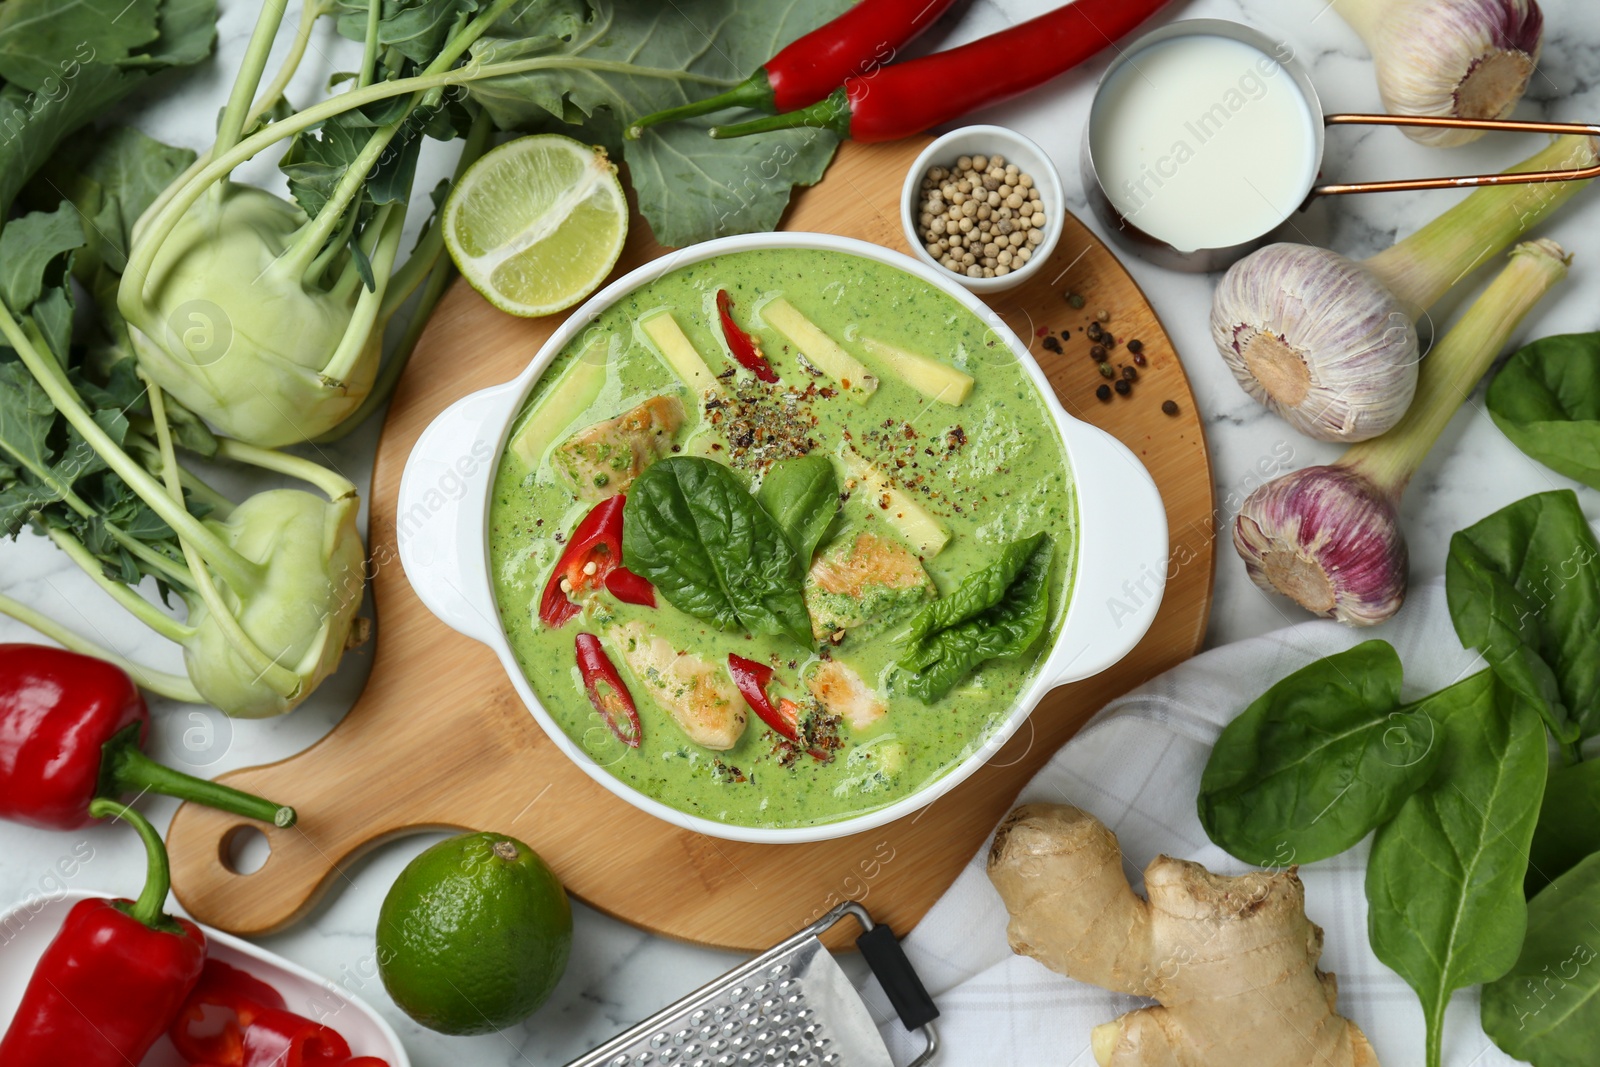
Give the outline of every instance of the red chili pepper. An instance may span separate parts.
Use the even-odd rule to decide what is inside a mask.
[[[288,1010],[283,996],[269,984],[219,961],[207,961],[201,978],[168,1031],[175,1049],[194,1066],[216,1067],[389,1067],[383,1060],[372,1057],[352,1057],[347,1041],[335,1030]]]
[[[187,775],[152,761],[141,750],[151,717],[139,690],[125,672],[106,661],[56,648],[27,644],[0,644],[0,818],[49,829],[76,829],[93,823],[89,803],[97,796],[116,797],[134,792],[155,791],[287,828],[295,822],[295,811],[229,787]]]
[[[88,805],[94,818],[116,816],[131,824],[144,841],[148,858],[147,881],[137,901],[90,899],[75,904],[39,961],[12,1022],[0,1044],[0,1063],[10,1067],[119,1067],[138,1064],[176,1016],[200,976],[206,952],[205,935],[191,922],[162,914],[162,907],[169,889],[168,858],[157,831],[140,814],[118,802],[99,797]]]
[[[753,372],[760,381],[775,384],[779,379],[761,349],[758,341],[735,322],[731,312],[731,299],[727,291],[718,289],[716,303],[724,335],[732,354],[739,363]]]
[[[768,665],[731,653],[727,656],[729,672],[741,694],[763,722],[782,737],[797,746],[802,744],[798,728],[798,704],[784,697],[774,706],[765,690],[773,675],[773,668]],[[814,758],[825,762],[831,759],[831,754],[812,747],[809,751]]]
[[[575,646],[577,664],[590,701],[615,736],[629,747],[639,748],[642,738],[642,724],[632,697],[598,638],[592,634],[579,632],[576,636]]]
[[[676,121],[736,106],[753,108],[771,113],[788,112],[815,103],[852,76],[861,76],[892,60],[897,49],[917,37],[951,6],[953,0],[861,0],[830,22],[793,41],[747,79],[721,94],[636,119],[628,131],[628,138],[638,138],[646,126]]]
[[[623,567],[619,567],[605,576],[605,588],[620,601],[654,608],[656,604],[655,590],[652,584],[645,578]]]
[[[734,125],[711,127],[712,137],[726,138],[803,126],[826,128],[863,143],[898,140],[1032,89],[1081,63],[1131,31],[1169,0],[1077,0],[1028,21],[957,48],[885,66],[863,75],[848,77],[829,96],[799,110]]]
[[[618,494],[599,503],[583,518],[573,532],[544,589],[539,612],[540,620],[556,628],[580,614],[580,606],[571,599],[569,594],[601,586],[607,574],[620,565],[622,554],[621,543],[624,495]],[[592,573],[585,573],[590,562],[596,566]],[[564,579],[569,588],[563,591],[561,584]]]

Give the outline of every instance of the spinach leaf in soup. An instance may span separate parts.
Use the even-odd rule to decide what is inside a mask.
[[[1395,817],[1376,831],[1366,873],[1369,939],[1375,954],[1417,991],[1426,1019],[1427,1067],[1439,1067],[1444,1011],[1454,990],[1499,978],[1516,963],[1528,919],[1523,884],[1529,848],[1540,807],[1548,759],[1545,729],[1536,709],[1484,670],[1419,702],[1418,707],[1439,724],[1442,750],[1434,777],[1404,803]]]
[[[1531,897],[1593,853],[1600,852],[1600,760],[1590,760],[1569,766],[1551,769],[1546,784],[1544,799],[1532,843],[1525,892]]]
[[[787,635],[809,648],[813,638],[802,592],[804,566],[781,528],[749,492],[739,475],[724,465],[703,458],[679,456],[658,460],[634,481],[624,506],[623,551],[628,568],[648,579],[674,607],[726,629],[742,629],[755,634]]]
[[[898,662],[897,688],[927,703],[936,702],[984,660],[1020,655],[1038,640],[1047,625],[1049,610],[1049,579],[1053,557],[1053,541],[1043,533],[1004,545],[997,560],[967,578],[954,592],[929,604],[910,621],[907,649]]]
[[[764,476],[756,498],[778,524],[794,548],[803,567],[808,567],[817,546],[823,538],[839,510],[839,488],[832,462],[824,456],[813,455],[780,460],[772,465]]]
[[[1507,1054],[1542,1067],[1590,1067],[1595,1061],[1595,1048],[1600,1042],[1600,909],[1600,855],[1592,855],[1545,888],[1529,903],[1527,928],[1518,959],[1509,972],[1483,987],[1480,1016],[1485,1033]]]
[[[1394,816],[1406,799],[1428,780],[1441,757],[1436,725],[1420,705],[1401,707],[1402,667],[1393,647],[1376,639],[1312,663],[1277,682],[1226,727],[1218,739],[1204,771],[1198,800],[1199,818],[1211,840],[1237,858],[1252,864],[1278,867],[1317,861],[1345,851]]]
[[[1453,535],[1446,566],[1448,603],[1454,626],[1464,645],[1479,650],[1507,686],[1536,703],[1556,737],[1571,750],[1580,739],[1600,734],[1600,655],[1595,654],[1596,635],[1600,633],[1600,549],[1573,492],[1566,490],[1529,495]]]
[[[1494,422],[1519,449],[1554,470],[1594,488],[1600,488],[1600,333],[1551,336],[1534,342],[1515,352],[1496,374],[1486,392],[1486,403]]]

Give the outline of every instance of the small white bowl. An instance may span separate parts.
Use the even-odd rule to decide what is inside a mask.
[[[232,965],[269,984],[283,996],[289,1010],[335,1029],[348,1043],[354,1056],[375,1056],[388,1062],[391,1067],[410,1067],[410,1061],[395,1032],[380,1015],[348,989],[246,941],[203,925],[208,947],[208,958]],[[58,932],[71,908],[82,900],[109,896],[103,893],[72,890],[26,900],[0,916],[0,1034],[9,1027],[40,957]],[[161,1037],[139,1067],[183,1067],[185,1062],[166,1036]],[[346,982],[380,987],[375,965],[369,973],[347,975]]]
[[[1053,252],[1064,229],[1065,198],[1058,169],[1038,144],[1015,131],[997,125],[972,125],[952,131],[937,138],[919,155],[906,176],[901,197],[902,226],[913,256],[976,294],[998,293],[1017,287],[1036,275]],[[1046,215],[1045,241],[1031,250],[1028,263],[1006,275],[992,278],[973,278],[949,270],[929,253],[923,243],[917,221],[921,181],[931,166],[952,167],[962,155],[1001,155],[1033,179]]]

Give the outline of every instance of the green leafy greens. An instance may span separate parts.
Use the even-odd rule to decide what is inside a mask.
[[[1529,344],[1512,355],[1493,378],[1486,393],[1486,404],[1494,422],[1518,448],[1546,466],[1593,488],[1600,488],[1600,332],[1546,337]]]
[[[832,523],[839,509],[839,485],[832,463],[826,456],[803,456],[775,462],[764,476],[756,499],[776,521],[790,541],[804,568],[809,565],[816,548]]]
[[[1590,760],[1570,766],[1551,769],[1546,784],[1543,804],[1531,847],[1526,886],[1527,895],[1531,897],[1600,848],[1600,761]]]
[[[1366,874],[1370,940],[1375,954],[1416,990],[1425,1012],[1427,1067],[1440,1065],[1444,1011],[1454,990],[1501,977],[1515,964],[1528,918],[1522,886],[1529,846],[1540,807],[1547,760],[1545,729],[1533,705],[1506,692],[1492,671],[1482,671],[1426,699],[1420,705],[1441,727],[1442,754],[1434,780],[1407,799],[1394,819],[1377,829]]]
[[[1345,851],[1395,815],[1405,800],[1428,780],[1439,761],[1441,746],[1435,744],[1437,726],[1419,704],[1401,708],[1402,669],[1398,656],[1387,642],[1371,641],[1317,661],[1277,682],[1222,731],[1205,769],[1198,801],[1201,822],[1211,840],[1244,862],[1270,867],[1313,862]]]
[[[1019,655],[1033,645],[1044,632],[1049,612],[1049,579],[1053,557],[1053,542],[1043,533],[1003,545],[996,561],[967,577],[955,591],[928,604],[909,622],[906,649],[898,663],[897,687],[929,704],[939,699],[979,664],[989,659]]]
[[[812,642],[810,619],[802,595],[804,567],[782,528],[752,496],[737,473],[719,463],[698,457],[676,456],[656,461],[635,480],[624,505],[623,549],[629,568],[652,582],[670,604],[725,629],[789,636],[808,648]]]

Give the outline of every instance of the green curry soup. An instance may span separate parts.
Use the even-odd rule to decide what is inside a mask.
[[[612,775],[670,807],[705,818],[749,827],[799,827],[829,822],[899,801],[955,767],[1005,719],[1061,625],[1075,557],[1075,495],[1065,454],[1052,420],[1009,346],[955,300],[913,276],[872,260],[820,250],[778,249],[727,254],[670,272],[608,308],[560,354],[530,395],[498,467],[489,514],[492,577],[505,634],[533,690],[556,723]],[[697,455],[726,464],[753,493],[775,460],[808,454],[831,460],[842,503],[817,545],[804,592],[815,641],[722,629],[657,597],[656,608],[623,603],[604,590],[583,593],[583,613],[556,628],[540,622],[540,597],[575,527],[594,505],[661,457]],[[1005,545],[1042,532],[1052,544],[1044,634],[1022,654],[983,662],[930,704],[896,687],[910,616],[1001,556]],[[637,749],[620,742],[591,704],[573,652],[580,631],[598,635],[637,706],[643,734]],[[787,696],[804,724],[802,742],[830,757],[824,761],[786,741],[746,707],[728,676],[729,652],[773,667],[771,702]],[[831,378],[762,312],[778,296],[863,365],[878,383],[865,403],[856,402],[864,385]],[[974,381],[959,405],[928,398],[940,391],[882,358],[883,343],[964,371]],[[736,363],[719,324],[715,294],[729,292],[734,320],[756,338],[781,381],[766,385]],[[713,376],[714,389],[696,396],[648,324],[665,309]],[[737,708],[697,744],[679,705],[689,679]],[[902,495],[907,494],[949,535],[941,549],[906,522]]]

